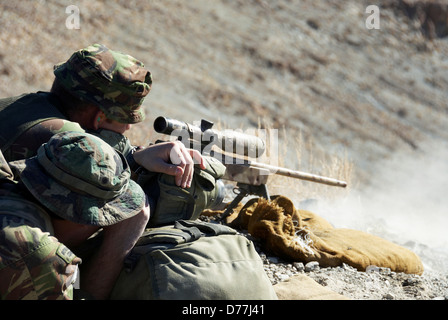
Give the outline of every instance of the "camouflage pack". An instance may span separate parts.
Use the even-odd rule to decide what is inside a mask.
[[[100,44],[95,44],[73,53],[69,60],[54,67],[54,73],[58,81],[69,91],[82,100],[95,104],[105,113],[108,118],[123,123],[137,123],[144,120],[144,113],[141,107],[144,98],[150,91],[152,83],[151,73],[145,68],[143,63],[131,56],[111,50]]]
[[[65,116],[60,110],[63,110],[62,102],[52,93],[38,91],[40,92],[25,94],[18,96],[0,99],[0,147],[3,153],[4,157],[8,162],[32,157],[36,155],[37,150],[41,144],[48,141],[51,136],[57,133],[65,131],[74,131],[85,132],[77,122],[67,120]]]
[[[100,226],[108,226],[138,214],[145,204],[145,195],[140,186],[130,179],[130,170],[123,155],[115,150],[101,139],[87,133],[69,132],[54,135],[47,143],[39,147],[37,156],[26,160],[11,162],[11,167],[19,172],[21,179],[27,188],[42,205],[64,219],[77,223]]]

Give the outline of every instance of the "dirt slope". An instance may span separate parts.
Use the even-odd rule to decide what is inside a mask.
[[[366,29],[366,1],[224,1],[196,1],[1,1],[0,96],[18,94],[24,91],[45,90],[51,85],[53,64],[67,59],[72,52],[91,43],[101,42],[115,49],[125,51],[143,60],[153,73],[155,82],[151,95],[146,102],[149,118],[145,125],[150,128],[153,119],[159,115],[178,117],[190,122],[205,117],[213,121],[221,121],[228,126],[256,126],[260,123],[280,129],[285,128],[292,137],[301,133],[305,141],[312,139],[316,144],[315,149],[321,149],[330,154],[340,155],[346,151],[357,167],[360,182],[369,177],[372,163],[402,149],[417,149],[428,140],[446,140],[448,84],[447,39],[437,39],[431,43],[423,35],[418,21],[409,19],[388,0],[380,8],[380,30]],[[80,30],[66,29],[66,6],[76,4],[80,13]]]

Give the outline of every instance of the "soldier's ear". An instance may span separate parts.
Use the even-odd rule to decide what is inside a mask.
[[[103,111],[99,110],[94,114],[93,121],[93,126],[94,130],[98,130],[99,129],[101,124],[106,118],[106,117]]]

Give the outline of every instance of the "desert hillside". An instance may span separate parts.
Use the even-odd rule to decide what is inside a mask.
[[[365,12],[371,1],[347,0],[288,0],[274,1],[252,0],[173,0],[55,1],[18,1],[0,0],[0,98],[49,88],[53,80],[52,66],[65,60],[75,51],[92,43],[102,43],[113,49],[128,53],[143,61],[153,74],[154,82],[152,91],[145,102],[147,120],[133,128],[132,135],[140,143],[151,140],[153,119],[162,115],[191,122],[206,118],[228,128],[279,128],[281,150],[286,150],[282,165],[319,174],[323,167],[348,166],[353,169],[333,170],[334,178],[349,179],[351,190],[359,190],[377,205],[381,204],[382,217],[391,216],[384,206],[396,206],[402,217],[412,206],[416,225],[420,224],[420,216],[431,217],[431,227],[446,224],[446,200],[442,191],[446,190],[447,159],[448,121],[448,74],[447,1],[380,0],[375,2],[379,9],[379,29],[368,29],[366,23],[370,14]],[[70,28],[74,11],[66,11],[71,4],[79,13],[79,29]]]

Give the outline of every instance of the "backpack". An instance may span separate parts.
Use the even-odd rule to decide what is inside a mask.
[[[58,100],[53,94],[45,92],[36,92],[38,93],[25,94],[15,97],[0,99],[0,146],[2,151],[5,152],[14,142],[18,137],[33,126],[46,120],[59,118],[63,119],[67,118],[58,110],[57,105],[61,103]]]
[[[120,274],[110,297],[112,299],[167,300],[227,300],[231,299],[248,300],[264,300],[277,299],[274,289],[263,268],[263,264],[251,241],[245,237],[236,233],[234,229],[219,224],[196,221],[180,220],[169,226],[147,229],[125,261],[125,266]]]

